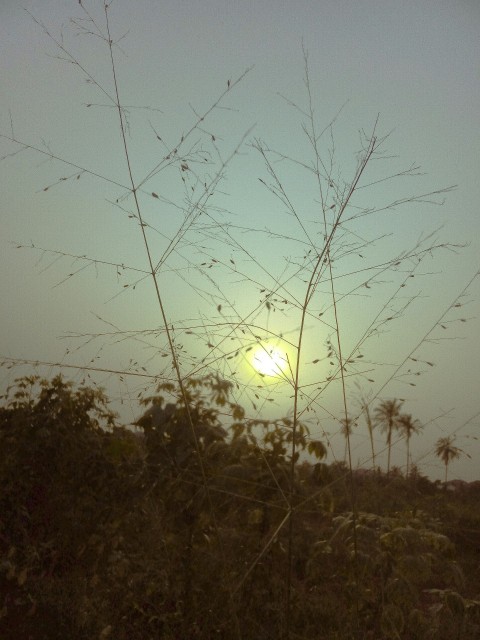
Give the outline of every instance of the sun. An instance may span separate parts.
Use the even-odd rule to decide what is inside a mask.
[[[279,348],[268,345],[262,345],[257,348],[253,355],[252,364],[255,370],[260,374],[266,376],[280,376],[287,367],[287,354]]]

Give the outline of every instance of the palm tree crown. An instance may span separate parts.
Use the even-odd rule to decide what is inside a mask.
[[[413,418],[411,414],[400,414],[397,419],[397,427],[400,432],[403,432],[403,434],[406,438],[407,444],[407,458],[406,475],[408,479],[409,474],[410,452],[410,440],[411,436],[420,432],[422,426],[418,420]]]
[[[438,457],[444,462],[445,466],[445,483],[447,482],[448,468],[449,463],[454,459],[459,458],[462,452],[462,450],[457,447],[453,444],[455,439],[452,435],[448,437],[440,438],[437,442],[435,452]]]
[[[391,400],[383,400],[375,410],[375,415],[376,421],[387,435],[386,441],[388,449],[387,476],[390,472],[391,443],[392,433],[395,428],[398,428],[398,420],[403,402],[395,399]]]

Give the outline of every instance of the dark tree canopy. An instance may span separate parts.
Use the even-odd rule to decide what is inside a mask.
[[[346,490],[346,466],[320,462],[326,451],[323,443],[311,440],[307,426],[299,424],[297,449],[305,458],[297,467],[293,486],[289,485],[291,422],[288,418],[270,421],[248,420],[242,408],[231,400],[231,386],[217,377],[190,380],[182,392],[173,385],[160,385],[155,396],[144,400],[145,410],[133,430],[119,427],[102,391],[55,378],[50,381],[32,377],[20,379],[7,393],[0,408],[0,560],[0,635],[7,640],[47,640],[219,638],[269,639],[279,637],[283,627],[288,509],[287,491],[295,507],[293,574],[293,624],[299,637],[352,638],[360,627],[363,638],[473,638],[478,630],[479,612],[472,596],[479,580],[468,574],[479,545],[463,545],[461,556],[456,555],[454,517],[473,517],[469,501],[479,497],[465,493],[463,513],[457,502],[447,530],[440,520],[449,496],[415,471],[406,479],[368,471],[356,479],[359,507],[355,530]],[[465,583],[461,563],[469,579]]]

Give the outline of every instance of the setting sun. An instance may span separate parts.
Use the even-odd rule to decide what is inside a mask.
[[[258,348],[253,355],[252,364],[255,370],[262,375],[269,376],[274,376],[281,375],[287,366],[287,357],[286,353],[277,347],[275,347],[268,345],[263,345]]]

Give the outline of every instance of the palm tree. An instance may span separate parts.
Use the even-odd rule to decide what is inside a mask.
[[[406,438],[407,446],[407,456],[406,477],[409,477],[410,449],[410,439],[412,435],[419,433],[422,426],[418,420],[412,418],[411,414],[401,414],[397,419],[397,426],[398,430],[404,434]]]
[[[398,419],[403,402],[395,399],[391,400],[383,400],[375,410],[375,415],[376,421],[387,435],[386,441],[388,448],[387,477],[389,475],[390,471],[391,445],[392,433],[394,429],[398,427]]]
[[[438,457],[444,462],[445,466],[445,486],[447,482],[448,468],[449,463],[454,459],[459,458],[463,451],[454,445],[453,443],[455,439],[452,435],[448,437],[440,438],[437,442],[435,452]]]

